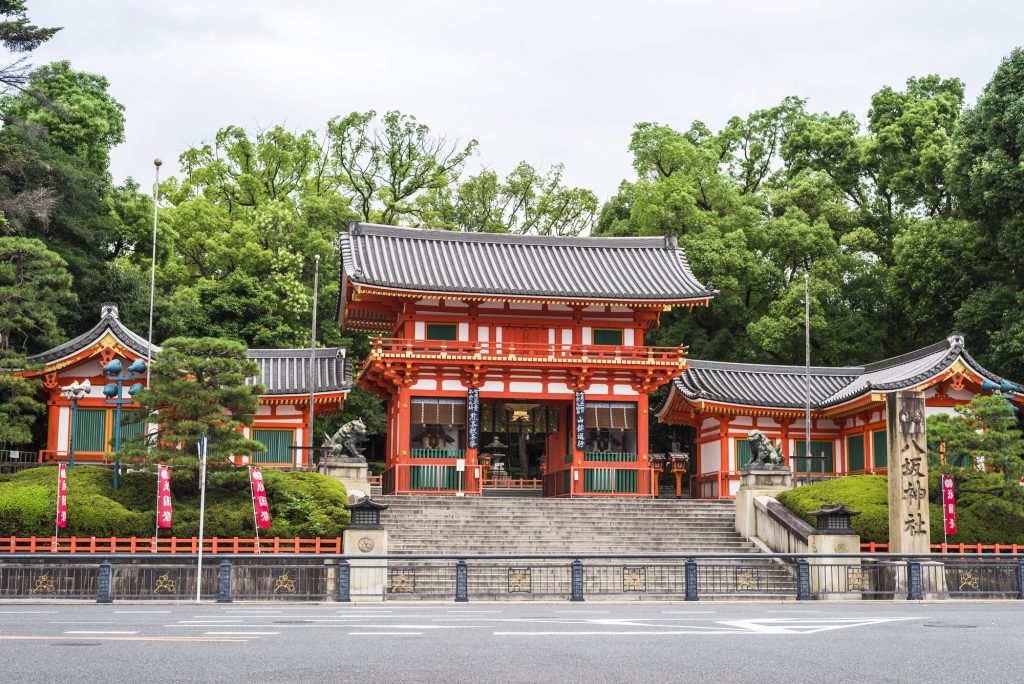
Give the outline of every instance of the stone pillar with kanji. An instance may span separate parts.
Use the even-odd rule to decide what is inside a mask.
[[[928,490],[928,467],[924,392],[918,391],[902,391],[887,395],[887,428],[889,463],[888,472],[889,528],[889,550],[893,553],[928,553],[930,549],[930,528]]]

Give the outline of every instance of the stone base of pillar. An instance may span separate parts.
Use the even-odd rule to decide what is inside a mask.
[[[368,466],[365,459],[347,458],[343,459],[328,459],[322,465],[322,472],[328,476],[340,481],[345,487],[350,496],[354,492],[360,492],[359,498],[370,495],[370,484],[368,478]]]
[[[775,469],[753,469],[742,472],[740,479],[740,486],[736,496],[735,519],[737,532],[746,537],[756,536],[755,506],[753,501],[760,496],[774,496],[778,493],[792,489],[793,473],[787,468],[777,468]]]
[[[387,555],[388,541],[387,531],[383,529],[359,529],[349,528],[343,532],[343,550],[345,555],[354,557],[349,560],[351,570],[350,595],[352,602],[380,602],[384,600],[387,587],[387,560],[373,557]]]

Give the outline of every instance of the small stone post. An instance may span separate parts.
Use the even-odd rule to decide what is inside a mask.
[[[221,562],[219,567],[218,578],[218,594],[217,603],[231,603],[233,600],[231,584],[232,576],[232,566],[230,561],[226,559]],[[201,581],[201,576],[198,581]]]
[[[583,567],[581,561],[577,559],[572,562],[571,569],[571,601],[578,602],[584,600],[583,593],[584,593],[583,586],[584,582],[583,571]]]
[[[696,561],[693,559],[688,559],[685,564],[685,601],[695,601],[699,600],[698,589],[698,573]]]
[[[111,564],[107,559],[100,563],[98,579],[98,588],[97,603],[112,603],[112,568]]]

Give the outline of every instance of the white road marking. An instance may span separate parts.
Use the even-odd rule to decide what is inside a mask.
[[[97,635],[133,635],[139,633],[136,631],[104,631],[94,630],[90,631],[79,630],[75,631],[65,631],[64,634]]]
[[[898,621],[915,620],[924,619],[915,617],[905,618],[824,618],[820,619],[780,618],[728,621],[721,621],[720,624],[736,627],[751,633],[766,634],[811,634],[820,632],[846,628],[872,625]]]
[[[158,610],[154,611],[114,611],[115,614],[169,614],[173,611],[167,610]]]
[[[770,613],[792,614],[797,613],[820,613],[824,611],[818,610],[768,610],[765,612]]]
[[[605,610],[557,610],[553,613],[564,614],[573,614],[577,615],[596,614],[606,614],[611,611]]]
[[[0,611],[0,614],[56,614],[60,611]]]
[[[661,611],[662,614],[677,614],[681,615],[696,614],[715,614],[717,611],[673,611]]]
[[[355,636],[399,636],[422,635],[422,632],[349,632],[348,635]]]
[[[208,632],[205,632],[204,635],[227,636],[251,636],[274,635],[280,634],[280,632],[247,632],[215,631]]]
[[[114,624],[118,624],[113,621],[51,621],[50,624],[65,624],[72,625],[76,624],[81,625],[93,625]]]

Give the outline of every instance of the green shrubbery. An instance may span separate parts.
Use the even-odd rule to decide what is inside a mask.
[[[985,543],[1024,544],[1024,493],[1010,495],[979,493],[990,490],[998,493],[1003,483],[1002,474],[955,468],[954,475],[958,481],[957,512],[958,534],[949,537],[949,543]],[[797,488],[779,495],[778,500],[810,523],[815,523],[809,513],[828,503],[842,503],[862,514],[853,518],[853,526],[864,542],[888,542],[888,482],[885,476],[866,475],[843,477]],[[939,473],[937,469],[930,474],[929,484],[932,501],[930,505],[932,543],[941,543],[943,539],[943,518],[938,502],[939,490],[938,481]]]
[[[156,477],[154,472],[133,472],[122,475],[120,488],[116,493],[112,487],[112,470],[91,466],[78,466],[69,472],[68,526],[61,536],[151,536],[155,533]],[[336,480],[315,473],[263,470],[273,521],[272,528],[260,532],[265,536],[298,537],[337,537],[348,524],[349,514],[342,506],[348,499],[344,486]],[[32,468],[13,475],[0,475],[0,536],[52,536],[54,532],[56,477],[55,468]],[[254,519],[247,470],[232,470],[210,472],[207,487],[205,533],[207,537],[254,537]],[[191,468],[175,468],[172,473],[171,485],[174,507],[173,528],[160,531],[161,536],[193,537],[198,535],[199,513],[198,472]]]

